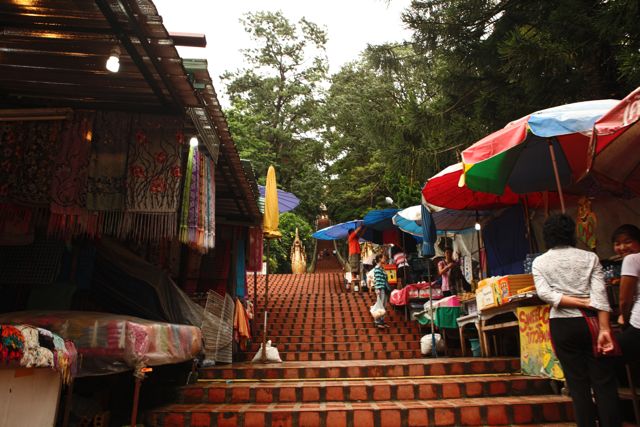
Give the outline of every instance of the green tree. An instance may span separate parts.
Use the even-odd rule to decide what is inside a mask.
[[[297,209],[311,219],[317,211],[317,195],[321,191],[323,176],[318,166],[323,157],[322,145],[317,136],[317,110],[322,98],[322,84],[326,81],[327,65],[325,46],[328,37],[323,29],[303,18],[294,25],[280,13],[258,12],[248,14],[241,20],[255,45],[243,51],[248,68],[223,74],[232,107],[228,112],[230,129],[243,157],[252,160],[259,176],[265,176],[269,164],[276,166],[279,187],[296,194],[301,200],[301,206]]]

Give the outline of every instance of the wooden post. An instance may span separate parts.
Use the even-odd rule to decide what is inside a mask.
[[[565,206],[563,194],[556,159],[552,141],[550,137],[547,140],[554,173],[557,189],[559,195],[561,206],[561,210],[564,215],[565,212]]]

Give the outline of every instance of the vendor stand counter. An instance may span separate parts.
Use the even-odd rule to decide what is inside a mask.
[[[199,327],[151,321],[143,319],[106,313],[69,311],[22,311],[0,315],[0,324],[27,324],[50,330],[64,339],[74,341],[80,361],[76,377],[103,375],[127,371],[132,371],[135,378],[134,394],[132,408],[131,425],[136,425],[138,402],[141,383],[151,366],[171,364],[192,360],[202,351],[202,334]],[[72,386],[69,386],[67,400],[70,404]]]
[[[518,294],[510,298],[508,302],[491,308],[485,308],[478,312],[478,321],[477,325],[479,334],[481,349],[483,357],[489,357],[497,353],[496,343],[494,338],[493,353],[489,344],[489,334],[495,332],[506,329],[519,327],[517,312],[518,308],[532,306],[544,305],[545,303],[540,300],[535,292],[528,292],[526,293]],[[514,315],[511,319],[501,319],[498,321],[492,321],[494,318],[507,313]],[[502,316],[506,318],[512,316]]]
[[[71,341],[65,341],[58,335],[44,329],[22,324],[10,324],[0,323],[0,426],[16,426],[31,427],[54,426],[57,418],[57,411],[62,385],[70,383],[77,370],[77,356],[74,345]],[[34,411],[34,402],[37,402],[37,410]]]
[[[73,341],[78,353],[82,358],[82,362],[78,369],[77,377],[116,373],[140,368],[146,366],[156,366],[181,362],[191,360],[199,354],[202,348],[202,336],[200,328],[188,325],[181,325],[150,321],[143,319],[106,313],[70,311],[22,311],[0,315],[0,323],[23,323],[48,329],[65,339]]]
[[[434,297],[433,308],[433,319],[434,325],[442,334],[445,345],[445,354],[448,354],[448,345],[446,335],[446,329],[458,329],[457,319],[459,318],[461,311],[460,302],[457,295],[453,295],[436,301]],[[424,302],[424,309],[416,319],[422,325],[429,325],[431,321],[430,309],[431,305],[430,301]]]

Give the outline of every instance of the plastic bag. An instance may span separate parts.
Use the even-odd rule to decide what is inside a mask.
[[[382,302],[379,298],[374,305],[370,307],[370,311],[374,319],[379,319],[383,317],[386,313],[386,311]]]
[[[266,362],[271,363],[283,363],[279,355],[279,352],[276,347],[271,345],[271,339],[266,344]],[[262,343],[256,355],[252,358],[252,363],[261,362],[262,354]]]
[[[432,354],[432,339],[431,334],[427,334],[422,337],[420,341],[421,353],[424,355],[428,355]],[[437,333],[434,333],[435,340],[436,346],[436,352],[440,353],[444,352],[445,348],[445,344],[441,337],[441,335]]]

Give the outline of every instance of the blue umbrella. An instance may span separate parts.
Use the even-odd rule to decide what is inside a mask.
[[[381,231],[391,228],[394,226],[392,219],[399,209],[391,208],[376,210],[372,210],[367,213],[363,219],[365,227]]]
[[[353,220],[347,222],[336,224],[319,230],[312,234],[312,237],[319,240],[337,240],[346,239],[348,235],[349,230],[354,229],[363,224],[363,220]]]
[[[436,225],[438,235],[446,234],[446,232],[451,232],[460,234],[474,232],[474,224],[479,216],[481,224],[487,221],[491,216],[491,211],[479,211],[476,217],[476,212],[450,209],[442,209],[431,214],[432,218]],[[423,236],[420,204],[401,211],[396,214],[392,220],[394,224],[403,231],[414,236]]]
[[[290,211],[297,207],[301,201],[292,193],[277,189],[278,201],[278,207],[279,213],[282,213]],[[265,186],[258,185],[260,196],[259,204],[261,212],[263,212],[264,208]]]

